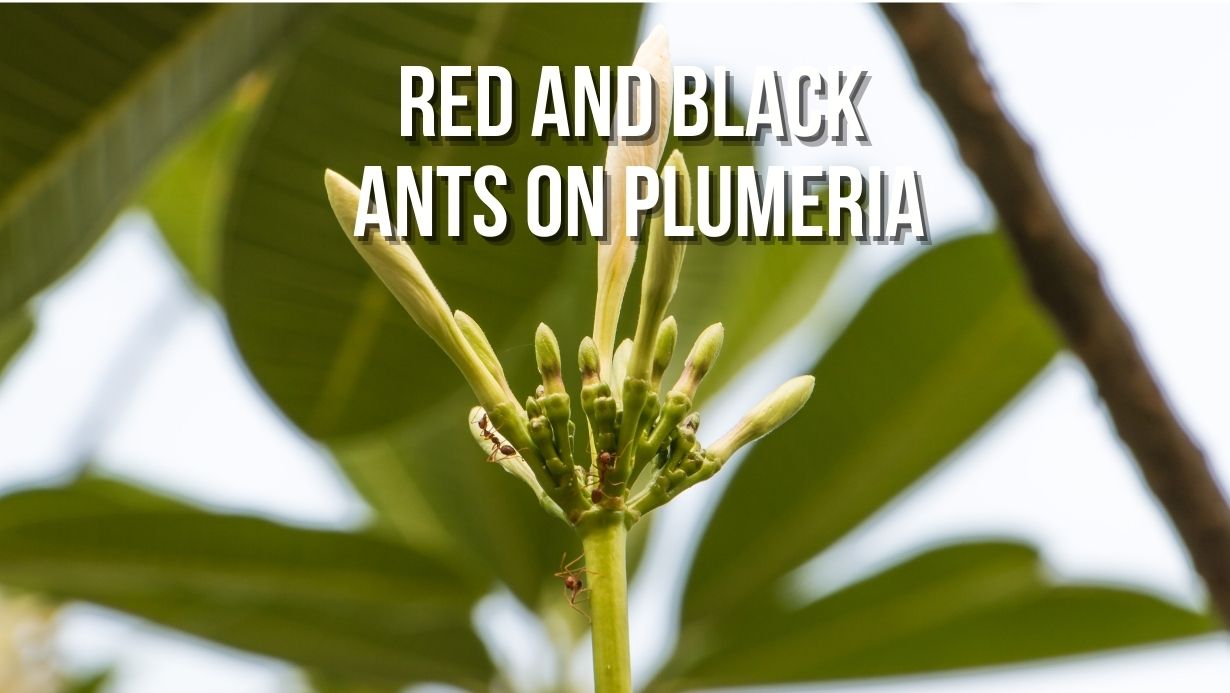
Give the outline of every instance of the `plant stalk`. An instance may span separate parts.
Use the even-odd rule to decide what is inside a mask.
[[[589,603],[592,622],[592,645],[595,693],[631,693],[631,670],[627,608],[626,549],[626,529],[623,512],[603,512],[580,526],[589,588]]]

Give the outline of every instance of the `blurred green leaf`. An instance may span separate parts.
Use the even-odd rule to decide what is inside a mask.
[[[157,168],[138,198],[152,215],[169,247],[198,286],[209,292],[216,292],[221,223],[242,142],[268,89],[268,77],[253,73],[241,83],[235,94],[200,128],[177,147]]]
[[[983,234],[961,238],[927,251],[887,280],[874,293],[817,364],[815,394],[795,419],[757,445],[737,469],[704,535],[691,571],[684,607],[685,624],[715,618],[772,587],[784,574],[825,549],[919,479],[979,430],[1022,390],[1051,359],[1059,347],[1057,338],[1024,289],[1007,248],[997,235]]]
[[[1085,653],[1204,634],[1216,629],[1209,616],[1188,611],[1153,597],[1122,589],[1081,585],[1059,585],[1047,580],[1035,550],[1018,543],[984,543],[956,544],[927,552],[798,609],[777,602],[733,629],[684,631],[676,656],[653,691],[809,682],[902,675],[1005,664]]]
[[[29,524],[44,520],[63,520],[73,518],[85,518],[117,512],[136,511],[204,511],[183,501],[114,479],[88,474],[75,480],[68,486],[31,488],[0,497],[0,532],[5,528],[5,518],[20,524]]]
[[[0,319],[0,376],[3,374],[9,362],[21,349],[32,334],[34,329],[34,324],[30,314],[22,310],[9,317]]]
[[[221,643],[280,658],[352,680],[393,683],[441,681],[483,689],[493,669],[469,623],[469,613],[480,585],[429,556],[400,544],[365,535],[294,528],[251,517],[211,514],[118,482],[89,480],[78,486],[22,491],[0,499],[0,583],[37,591],[54,598],[87,600]]]
[[[633,54],[639,6],[497,5],[331,6],[329,16],[310,31],[296,60],[280,71],[241,156],[224,230],[221,298],[238,347],[258,381],[297,425],[316,438],[330,438],[373,432],[434,410],[462,381],[441,351],[418,329],[348,243],[327,202],[322,180],[327,167],[358,181],[365,165],[381,165],[391,174],[397,165],[499,165],[508,173],[511,189],[501,195],[514,229],[509,240],[497,244],[477,237],[465,223],[465,243],[446,238],[442,227],[435,242],[414,239],[415,250],[451,305],[476,317],[507,361],[506,368],[519,391],[528,391],[536,374],[530,344],[537,321],[581,326],[573,308],[593,300],[588,296],[555,295],[564,280],[589,267],[592,250],[571,242],[543,244],[525,229],[525,179],[532,166],[600,165],[604,148],[559,140],[537,141],[526,130],[503,142],[452,143],[400,137],[399,69],[402,64],[502,64],[519,84],[516,116],[522,129],[532,121],[533,91],[542,65],[617,64]],[[481,209],[470,185],[462,199],[467,210]],[[576,344],[582,335],[560,328],[561,338]]]
[[[403,687],[392,685],[369,684],[331,677],[313,672],[308,675],[309,690],[313,693],[399,693]]]
[[[281,5],[122,5],[107,7],[85,5],[3,6],[0,13],[5,38],[0,43],[0,116],[0,248],[0,315],[7,315],[80,260],[144,177],[148,166],[257,61],[279,45],[302,9]]]
[[[94,674],[79,678],[72,679],[64,683],[60,688],[60,693],[99,693],[104,690],[111,680],[112,676],[112,670],[104,670]]]

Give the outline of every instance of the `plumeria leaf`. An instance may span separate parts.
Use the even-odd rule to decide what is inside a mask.
[[[469,623],[469,612],[483,585],[441,561],[404,544],[366,535],[295,528],[248,516],[210,514],[182,502],[113,481],[88,479],[65,487],[26,490],[0,498],[0,584],[37,591],[53,598],[84,600],[124,611],[191,634],[353,680],[401,684],[433,680],[482,689],[493,669]]]
[[[1008,248],[999,235],[979,234],[947,242],[923,253],[880,285],[816,365],[814,395],[795,419],[754,447],[737,469],[705,533],[692,568],[684,606],[684,622],[714,619],[772,588],[786,574],[831,545],[943,461],[1015,398],[1059,350],[1059,340],[1024,288]]]
[[[1035,550],[1020,544],[1000,542],[955,544],[930,550],[817,600],[798,606],[776,600],[760,606],[754,619],[684,631],[675,657],[650,690],[658,691],[756,685],[813,683],[834,680],[908,675],[1014,663],[1093,652],[1207,634],[1216,628],[1211,616],[1184,609],[1151,596],[1120,588],[1056,583],[1046,577]]]
[[[146,176],[151,165],[248,70],[294,36],[298,18],[314,10],[286,5],[146,5],[89,6],[85,5],[5,5],[0,10],[4,38],[0,43],[0,94],[0,210],[0,316],[12,312],[81,259]]]

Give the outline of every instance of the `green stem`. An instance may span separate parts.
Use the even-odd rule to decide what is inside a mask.
[[[595,693],[632,693],[627,606],[626,562],[626,528],[622,512],[602,512],[580,526],[590,592],[589,602],[592,621],[592,644]]]

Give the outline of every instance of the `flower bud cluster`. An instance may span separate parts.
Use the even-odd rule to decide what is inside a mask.
[[[549,326],[540,323],[534,338],[535,356],[541,383],[522,404],[511,389],[498,356],[478,323],[464,312],[451,310],[408,244],[372,234],[365,240],[351,235],[359,204],[359,190],[341,175],[327,171],[324,182],[335,216],[360,254],[415,321],[455,363],[479,402],[469,413],[471,433],[489,460],[526,482],[547,511],[574,525],[593,513],[621,512],[629,523],[714,474],[740,448],[765,435],[798,412],[812,392],[813,381],[809,375],[789,381],[750,411],[735,427],[706,449],[697,438],[701,417],[693,410],[699,388],[721,351],[725,331],[721,323],[709,326],[696,338],[676,382],[663,392],[661,382],[672,360],[679,335],[675,318],[666,315],[680,278],[686,244],[665,236],[662,211],[649,219],[637,325],[632,337],[615,346],[615,329],[637,249],[624,234],[614,234],[613,243],[600,248],[593,337],[584,337],[579,347],[580,401],[588,435],[578,444],[559,342]],[[607,158],[608,174],[618,178],[629,165],[659,165],[665,142],[666,120],[657,135],[647,141],[613,143]],[[670,62],[664,33],[656,29],[637,54],[637,63],[646,67],[658,82],[664,117],[669,119]],[[677,209],[669,210],[686,225],[690,215],[690,177],[682,153],[674,151],[662,174],[676,176]]]

